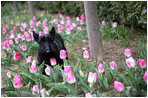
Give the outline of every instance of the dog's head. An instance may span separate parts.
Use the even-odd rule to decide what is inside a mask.
[[[55,32],[56,34],[54,26],[49,33],[44,35],[39,36],[39,34],[38,34],[33,31],[33,35],[34,39],[38,44],[39,45],[38,50],[39,54],[43,55],[44,56],[48,56],[46,55],[50,56],[55,54],[56,52],[57,54],[57,50],[58,48],[54,42],[55,36]]]

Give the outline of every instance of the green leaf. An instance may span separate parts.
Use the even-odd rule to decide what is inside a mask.
[[[36,80],[31,77],[32,76],[26,73],[19,73],[22,75],[26,77],[35,82]]]
[[[6,91],[2,93],[5,94],[9,94],[17,96],[17,92],[15,91]]]
[[[52,87],[55,89],[66,94],[69,94],[70,92],[70,91],[66,85],[62,83],[57,83]]]
[[[21,97],[30,97],[30,95],[33,95],[28,91],[21,91]]]
[[[1,94],[5,94],[6,91],[13,91],[15,89],[10,86],[6,86],[6,87],[1,88]]]
[[[79,83],[78,84],[82,90],[86,93],[91,92],[91,90],[88,85],[81,82]]]
[[[104,87],[103,87],[107,92],[108,88],[108,82],[106,76],[104,76],[103,82],[104,86],[103,84]]]
[[[18,70],[16,69],[9,68],[7,69],[13,72],[18,73]]]
[[[8,83],[10,87],[14,89],[13,83],[12,82],[10,78],[9,79],[6,75],[4,76]]]
[[[113,79],[112,75],[110,74],[112,73],[108,73],[107,78],[109,84],[112,83]]]

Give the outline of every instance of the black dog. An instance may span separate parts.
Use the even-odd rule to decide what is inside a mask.
[[[60,51],[62,50],[66,50],[65,45],[64,47],[64,42],[61,36],[55,32],[55,28],[53,27],[49,33],[44,35],[39,36],[39,34],[38,34],[33,31],[34,40],[38,43],[39,47],[38,45],[38,50],[37,55],[38,65],[42,64],[44,60],[45,64],[46,64],[50,65],[52,68],[51,64],[50,63],[50,58],[54,58],[56,59],[56,63],[61,65],[63,64],[63,60],[61,59],[60,58]],[[44,66],[43,73],[45,76],[45,70],[46,66]]]

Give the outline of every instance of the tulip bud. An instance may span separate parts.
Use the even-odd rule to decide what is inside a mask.
[[[81,69],[79,72],[79,73],[81,77],[84,77],[84,75]]]

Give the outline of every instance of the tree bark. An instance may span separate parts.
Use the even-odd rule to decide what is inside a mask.
[[[84,5],[86,18],[87,29],[89,42],[90,53],[91,57],[98,60],[98,61],[102,59],[103,55],[103,46],[101,38],[99,23],[98,16],[97,18],[97,13],[96,2],[94,1],[84,1]]]
[[[26,1],[28,2],[29,10],[31,17],[35,16],[34,7],[33,9],[32,1]]]
[[[16,9],[17,14],[19,11],[18,6],[15,0],[14,2],[13,2]]]

